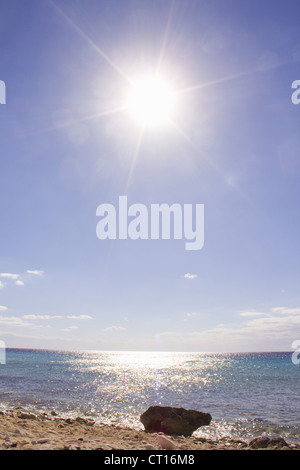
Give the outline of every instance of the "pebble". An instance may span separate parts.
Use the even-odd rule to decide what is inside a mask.
[[[43,444],[48,442],[51,440],[48,438],[42,438],[38,439],[37,443],[39,444]]]
[[[23,419],[30,419],[37,420],[38,418],[35,414],[31,413],[21,412],[20,411],[17,415],[18,418]]]
[[[160,445],[162,449],[167,450],[173,450],[175,447],[174,443],[168,438],[166,436],[159,434],[158,434],[156,438],[158,445]]]
[[[17,447],[17,444],[19,443],[10,441],[8,442],[3,444],[4,446],[4,447],[8,448],[13,447]]]

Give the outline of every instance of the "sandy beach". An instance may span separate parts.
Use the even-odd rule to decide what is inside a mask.
[[[90,419],[78,417],[74,419],[61,417],[54,411],[50,413],[40,413],[29,411],[21,407],[0,411],[0,450],[7,450],[131,450],[225,450],[253,450],[258,449],[275,450],[300,450],[300,445],[295,444],[289,445],[282,439],[278,438],[271,439],[260,437],[249,442],[223,438],[218,441],[196,437],[168,436],[161,433],[148,433],[131,429],[127,429],[112,425],[100,425]]]

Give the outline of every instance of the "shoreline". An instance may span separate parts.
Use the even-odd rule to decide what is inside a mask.
[[[275,450],[300,450],[300,444],[288,444],[281,438],[268,438],[263,436],[253,439],[249,442],[241,439],[221,438],[217,440],[192,436],[188,437],[178,436],[167,436],[162,433],[148,433],[143,430],[136,430],[115,425],[98,424],[92,419],[80,417],[72,418],[66,418],[58,415],[54,410],[49,413],[41,412],[32,412],[22,406],[0,411],[0,450],[102,450],[106,451],[131,450],[172,450],[177,451],[186,450],[254,450],[258,449]]]

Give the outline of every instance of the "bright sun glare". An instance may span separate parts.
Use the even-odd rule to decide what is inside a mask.
[[[154,77],[146,77],[134,83],[128,98],[127,107],[137,122],[144,126],[159,126],[167,122],[170,117],[170,114],[174,104],[173,94],[172,94],[171,90],[164,81]]]

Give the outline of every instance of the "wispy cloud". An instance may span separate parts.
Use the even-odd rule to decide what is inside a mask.
[[[240,316],[245,317],[254,317],[269,316],[269,314],[265,312],[255,311],[243,311],[239,313]]]
[[[20,279],[20,274],[3,272],[4,273],[0,273],[0,278],[1,278],[8,282],[10,281],[14,282],[15,285],[24,285],[24,284]],[[6,282],[0,281],[0,289],[2,289],[6,286]]]
[[[272,308],[272,312],[276,313],[292,315],[300,315],[300,308],[296,308],[278,307],[274,307],[276,308]]]
[[[8,308],[5,306],[0,306],[0,311],[6,311]]]
[[[44,273],[44,271],[42,270],[27,270],[26,273],[31,275],[42,276]]]
[[[78,326],[72,325],[74,326],[70,326],[66,328],[62,329],[62,331],[67,332],[69,332],[75,330],[79,328]]]
[[[0,280],[0,289],[3,289],[5,286],[7,281],[8,282],[14,282],[15,285],[20,286],[24,286],[25,284],[24,280],[24,276],[18,273],[15,273],[3,272],[1,273],[0,274],[0,279],[4,279],[6,282],[4,282]],[[41,270],[27,270],[25,274],[25,278],[27,278],[31,276],[42,276],[45,272]]]
[[[103,329],[101,330],[104,332],[109,332],[120,331],[124,331],[127,329],[121,326],[111,326]]]
[[[195,274],[189,273],[185,273],[183,277],[188,280],[192,280],[197,278],[198,276]]]
[[[273,307],[270,311],[263,312],[255,311],[246,311],[239,314],[244,320],[231,325],[222,324],[206,330],[196,330],[187,332],[177,331],[166,331],[159,334],[166,348],[172,347],[175,343],[178,348],[185,348],[182,350],[188,350],[198,348],[198,350],[214,351],[218,350],[225,351],[249,351],[254,350],[258,347],[262,350],[267,350],[269,346],[273,349],[275,343],[280,347],[289,348],[293,340],[300,336],[297,332],[300,332],[300,308]]]
[[[9,273],[0,273],[0,277],[3,278],[13,280],[17,280],[20,276],[19,274]]]
[[[186,312],[184,318],[183,322],[184,320],[185,322],[191,319],[192,318],[194,318],[198,316],[198,313],[196,312]]]
[[[0,324],[2,325],[6,325],[16,327],[23,327],[34,326],[33,324],[23,320],[21,317],[10,317],[0,316]]]
[[[93,317],[88,315],[70,315],[66,317],[69,319],[73,319],[86,320],[93,319]]]
[[[23,315],[22,318],[30,320],[45,320],[54,319],[63,318],[63,316],[55,315],[42,315],[30,314],[26,314],[28,315]]]

